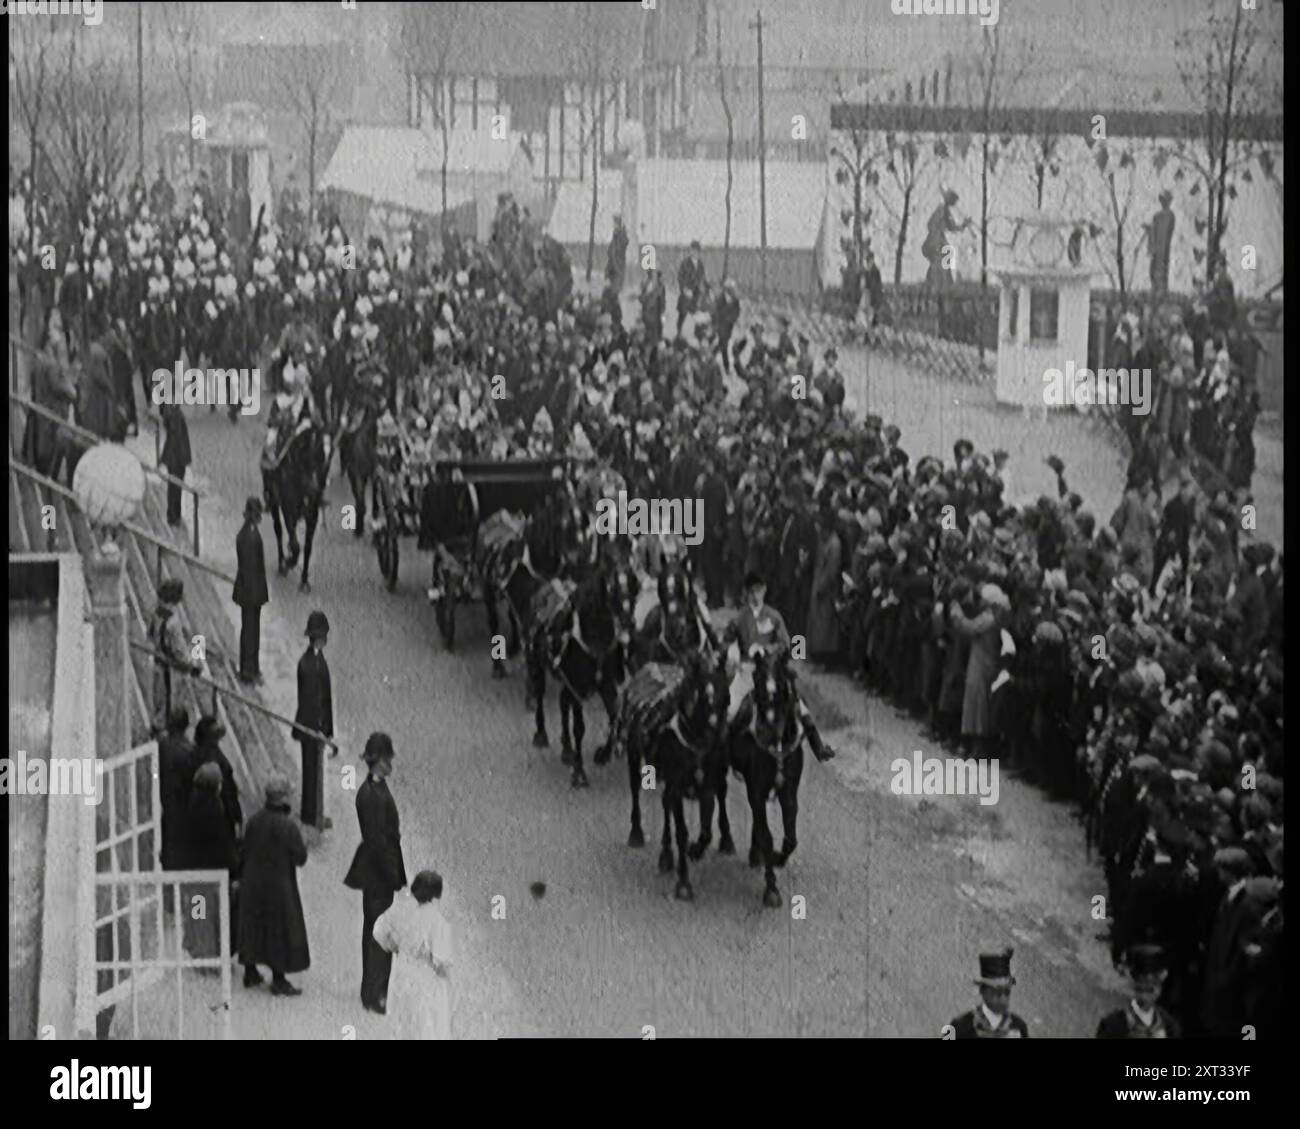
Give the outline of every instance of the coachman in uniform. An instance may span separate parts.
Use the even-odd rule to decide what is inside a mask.
[[[370,773],[357,791],[356,808],[362,839],[344,881],[348,888],[361,891],[363,902],[362,969],[361,1002],[367,1010],[385,1014],[392,955],[383,949],[373,937],[374,922],[393,904],[395,893],[407,885],[401,848],[398,810],[385,780],[391,773],[394,754],[391,738],[384,732],[374,732],[367,740],[363,756]]]
[[[1142,944],[1131,947],[1126,962],[1131,979],[1133,995],[1127,1007],[1108,1014],[1100,1022],[1096,1037],[1106,1039],[1178,1038],[1181,1033],[1177,1022],[1171,1014],[1157,1004],[1167,972],[1163,950],[1159,945]]]
[[[955,1038],[1028,1038],[1028,1030],[1024,1020],[1009,1010],[1011,989],[1016,982],[1009,969],[1013,950],[1009,948],[997,954],[979,954],[980,976],[974,981],[980,988],[981,1003],[975,1008],[955,1018],[950,1025],[955,1030]]]

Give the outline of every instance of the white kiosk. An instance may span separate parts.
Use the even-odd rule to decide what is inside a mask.
[[[1001,403],[1046,409],[1043,374],[1049,369],[1064,371],[1071,360],[1077,369],[1087,366],[1090,294],[1093,271],[1083,264],[1082,226],[1057,214],[1038,212],[1019,219],[1007,263],[991,268],[1000,285],[996,399]]]

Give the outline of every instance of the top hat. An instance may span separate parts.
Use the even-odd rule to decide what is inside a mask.
[[[982,986],[997,988],[1009,988],[1016,982],[1010,971],[1010,963],[1013,951],[1010,947],[999,953],[979,955],[980,975],[974,982]]]
[[[178,578],[167,578],[159,588],[159,597],[163,602],[174,604],[179,602],[183,596],[183,581]]]
[[[1126,959],[1126,963],[1130,976],[1136,981],[1164,980],[1167,970],[1163,947],[1156,944],[1136,944],[1129,949]]]
[[[745,575],[744,586],[746,590],[756,587],[766,587],[766,582],[760,573],[754,570],[751,570]]]
[[[310,638],[324,637],[329,633],[330,627],[329,622],[324,612],[319,610],[315,610],[310,613],[305,634]]]
[[[251,494],[246,500],[244,511],[245,516],[253,515],[260,518],[263,513],[263,505],[261,499]]]

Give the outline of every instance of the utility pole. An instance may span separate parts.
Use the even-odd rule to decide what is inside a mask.
[[[748,25],[757,31],[757,66],[760,190],[760,230],[761,244],[760,251],[761,285],[765,293],[767,289],[767,245],[766,212],[765,137],[764,75],[763,68],[763,18],[759,10],[756,21]]]
[[[137,86],[137,127],[138,169],[140,180],[143,185],[145,174],[143,116],[143,66],[142,55],[143,33],[143,3],[137,0],[136,9],[136,52]]]

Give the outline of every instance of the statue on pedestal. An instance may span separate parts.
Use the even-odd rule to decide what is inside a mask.
[[[1164,294],[1168,289],[1170,251],[1175,223],[1175,216],[1171,209],[1172,193],[1166,189],[1159,194],[1160,210],[1155,213],[1146,227],[1150,260],[1150,283],[1153,294]]]
[[[971,218],[967,218],[959,224],[955,222],[951,210],[959,200],[956,191],[946,190],[944,200],[931,215],[927,223],[927,233],[921,249],[923,255],[929,263],[926,278],[927,285],[934,287],[950,286],[954,280],[952,265],[944,265],[945,251],[950,245],[947,239],[948,233],[962,231],[971,226]]]

